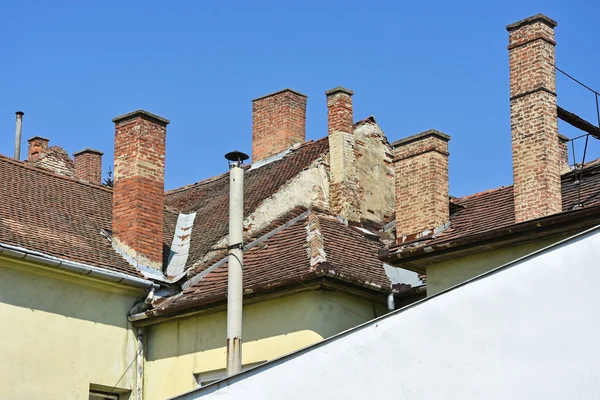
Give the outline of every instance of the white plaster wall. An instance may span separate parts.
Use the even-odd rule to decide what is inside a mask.
[[[598,229],[570,239],[523,260],[381,318],[295,354],[179,398],[184,399],[208,398],[231,399],[369,399],[374,398],[423,399],[600,399],[600,234]]]

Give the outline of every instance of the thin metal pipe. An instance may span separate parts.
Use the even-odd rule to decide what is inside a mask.
[[[580,81],[570,75],[556,66],[555,65],[555,69],[574,81],[597,95],[600,95],[598,92],[588,86],[584,84]]]
[[[14,114],[16,114],[16,129],[15,138],[14,157],[16,160],[20,160],[21,149],[22,125],[22,119],[24,114],[22,111],[18,111]]]
[[[229,218],[229,235],[228,240],[229,244],[228,273],[227,318],[227,377],[241,372],[242,358],[242,318],[243,296],[243,190],[244,172],[240,161],[231,162],[230,173],[230,195]]]

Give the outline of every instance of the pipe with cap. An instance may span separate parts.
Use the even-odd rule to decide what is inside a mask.
[[[22,118],[24,114],[24,112],[20,111],[18,111],[14,114],[16,114],[16,125],[15,144],[14,157],[16,160],[20,160],[21,145],[22,127]]]
[[[230,167],[230,193],[228,250],[229,250],[228,265],[227,319],[227,376],[231,376],[241,372],[242,360],[242,321],[243,299],[243,221],[244,217],[243,210],[243,195],[244,175],[243,162],[249,158],[247,154],[235,151],[225,155]]]

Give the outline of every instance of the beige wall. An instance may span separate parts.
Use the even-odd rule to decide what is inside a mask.
[[[56,271],[43,267],[0,257],[0,361],[1,398],[14,400],[51,399],[87,399],[90,384],[113,387],[125,371],[136,353],[136,339],[129,326],[126,316],[138,296],[144,295],[139,291],[127,290],[116,285]],[[121,388],[135,389],[135,364],[117,386]]]
[[[433,265],[427,266],[427,295],[430,296],[469,279],[538,250],[569,236],[564,234],[563,236],[553,237],[500,249],[476,254],[451,260]]]
[[[355,326],[387,312],[385,306],[340,293],[319,291],[320,292],[304,292],[244,307],[243,336],[243,364],[247,364],[269,360],[296,350]],[[164,399],[194,389],[196,385],[194,374],[225,369],[226,312],[211,314],[168,322],[146,328],[149,340],[145,373],[145,400]]]

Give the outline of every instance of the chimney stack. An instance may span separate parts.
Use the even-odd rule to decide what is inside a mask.
[[[396,204],[396,235],[398,243],[414,240],[434,232],[435,228],[440,229],[449,221],[449,205],[448,146],[449,136],[436,130],[430,130],[393,142],[394,151]]]
[[[351,221],[360,221],[361,200],[359,179],[355,164],[356,159],[355,152],[355,141],[353,129],[353,114],[352,99],[353,91],[342,87],[336,87],[325,92],[327,101],[328,115],[328,134],[331,178],[330,179],[330,206],[333,213]]]
[[[44,150],[48,149],[49,139],[39,136],[34,136],[28,140],[28,156],[27,161],[33,162],[40,158]]]
[[[73,154],[74,158],[74,173],[76,177],[94,184],[101,184],[102,176],[102,160],[103,152],[89,148],[80,151]]]
[[[558,23],[544,15],[538,14],[507,26],[509,34],[510,97],[515,215],[515,222],[521,222],[553,214],[562,211],[561,198],[560,158],[561,154],[558,132],[556,89],[554,29]]]
[[[123,254],[141,269],[148,267],[153,269],[155,273],[162,274],[164,211],[164,186],[166,131],[169,120],[142,110],[138,110],[113,119],[115,126],[114,176],[112,230],[113,242]]]
[[[252,163],[256,162],[264,159],[286,150],[299,142],[305,142],[307,96],[290,89],[285,89],[274,93],[254,99],[252,103],[253,126],[252,131]]]

